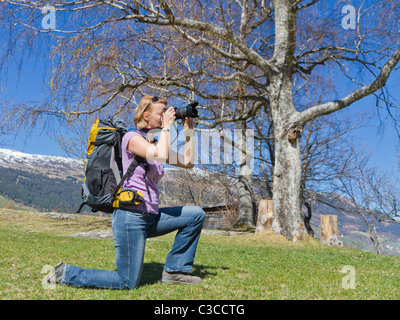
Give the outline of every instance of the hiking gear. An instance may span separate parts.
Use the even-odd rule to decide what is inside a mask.
[[[196,276],[192,276],[186,273],[178,272],[169,272],[163,271],[162,276],[161,282],[164,283],[172,284],[176,283],[185,284],[198,284],[202,282],[201,278]]]
[[[132,190],[122,189],[123,184],[127,177],[133,173],[137,166],[143,162],[147,173],[147,161],[140,156],[136,156],[124,175],[122,175],[122,158],[121,141],[123,136],[127,131],[127,127],[123,121],[111,117],[105,120],[103,119],[97,119],[91,127],[88,144],[88,159],[86,164],[84,181],[82,187],[82,197],[84,200],[77,211],[78,214],[84,205],[88,205],[92,208],[92,212],[100,211],[108,213],[112,213],[117,207],[144,203],[144,198],[142,193]],[[119,200],[122,195],[122,201]]]
[[[61,283],[62,277],[64,273],[65,269],[65,264],[62,262],[61,262],[55,266],[55,267],[50,273],[47,277],[47,281],[51,284],[56,284]]]

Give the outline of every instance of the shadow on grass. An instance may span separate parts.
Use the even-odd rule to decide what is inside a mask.
[[[161,280],[164,264],[155,262],[151,262],[149,263],[144,263],[143,266],[142,276],[140,281],[139,286],[153,284],[157,283]],[[228,270],[229,268],[223,266],[219,267],[199,265],[195,265],[193,269],[192,275],[197,276],[203,279],[208,276],[217,276],[217,270]]]

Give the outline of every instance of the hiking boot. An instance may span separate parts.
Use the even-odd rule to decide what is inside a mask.
[[[169,272],[163,271],[162,276],[161,282],[163,283],[167,283],[171,284],[175,283],[188,284],[197,284],[201,282],[202,281],[200,277],[190,275],[184,272],[178,272],[180,271],[174,272]]]
[[[62,262],[59,263],[59,264],[55,266],[55,267],[50,273],[47,278],[47,281],[51,284],[56,284],[61,283],[62,277],[64,273],[65,269],[65,264]]]

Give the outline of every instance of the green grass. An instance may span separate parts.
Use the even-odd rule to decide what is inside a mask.
[[[53,266],[62,260],[66,263],[88,268],[115,270],[113,240],[95,240],[60,236],[85,231],[109,228],[110,218],[83,217],[73,220],[58,221],[43,217],[38,213],[28,213],[20,211],[14,215],[3,215],[0,209],[0,299],[256,299],[400,299],[400,261],[397,257],[377,255],[347,248],[334,248],[320,245],[315,239],[308,239],[295,243],[290,243],[275,235],[258,236],[254,235],[221,236],[202,234],[197,250],[194,274],[203,277],[203,282],[198,285],[166,285],[159,282],[165,258],[171,247],[174,237],[173,233],[147,242],[143,274],[140,287],[127,291],[86,289],[57,285],[55,289],[47,289],[42,286],[42,279],[48,273],[40,273],[45,265]],[[347,264],[355,268],[355,289],[344,289],[341,284],[346,274],[340,272]]]

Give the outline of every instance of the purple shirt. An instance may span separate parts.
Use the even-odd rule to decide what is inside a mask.
[[[133,174],[124,181],[124,186],[141,192],[144,197],[146,205],[146,211],[149,213],[158,214],[159,202],[159,192],[157,184],[160,181],[164,174],[163,164],[161,162],[148,160],[150,170],[148,172],[146,178],[149,186],[150,196],[147,191],[145,181],[143,177],[145,173],[144,164],[140,164],[135,170]],[[123,173],[125,173],[136,155],[127,150],[128,142],[132,137],[137,135],[142,136],[138,131],[129,131],[124,136],[122,140],[122,157]],[[130,207],[130,209],[143,210],[143,204]]]

